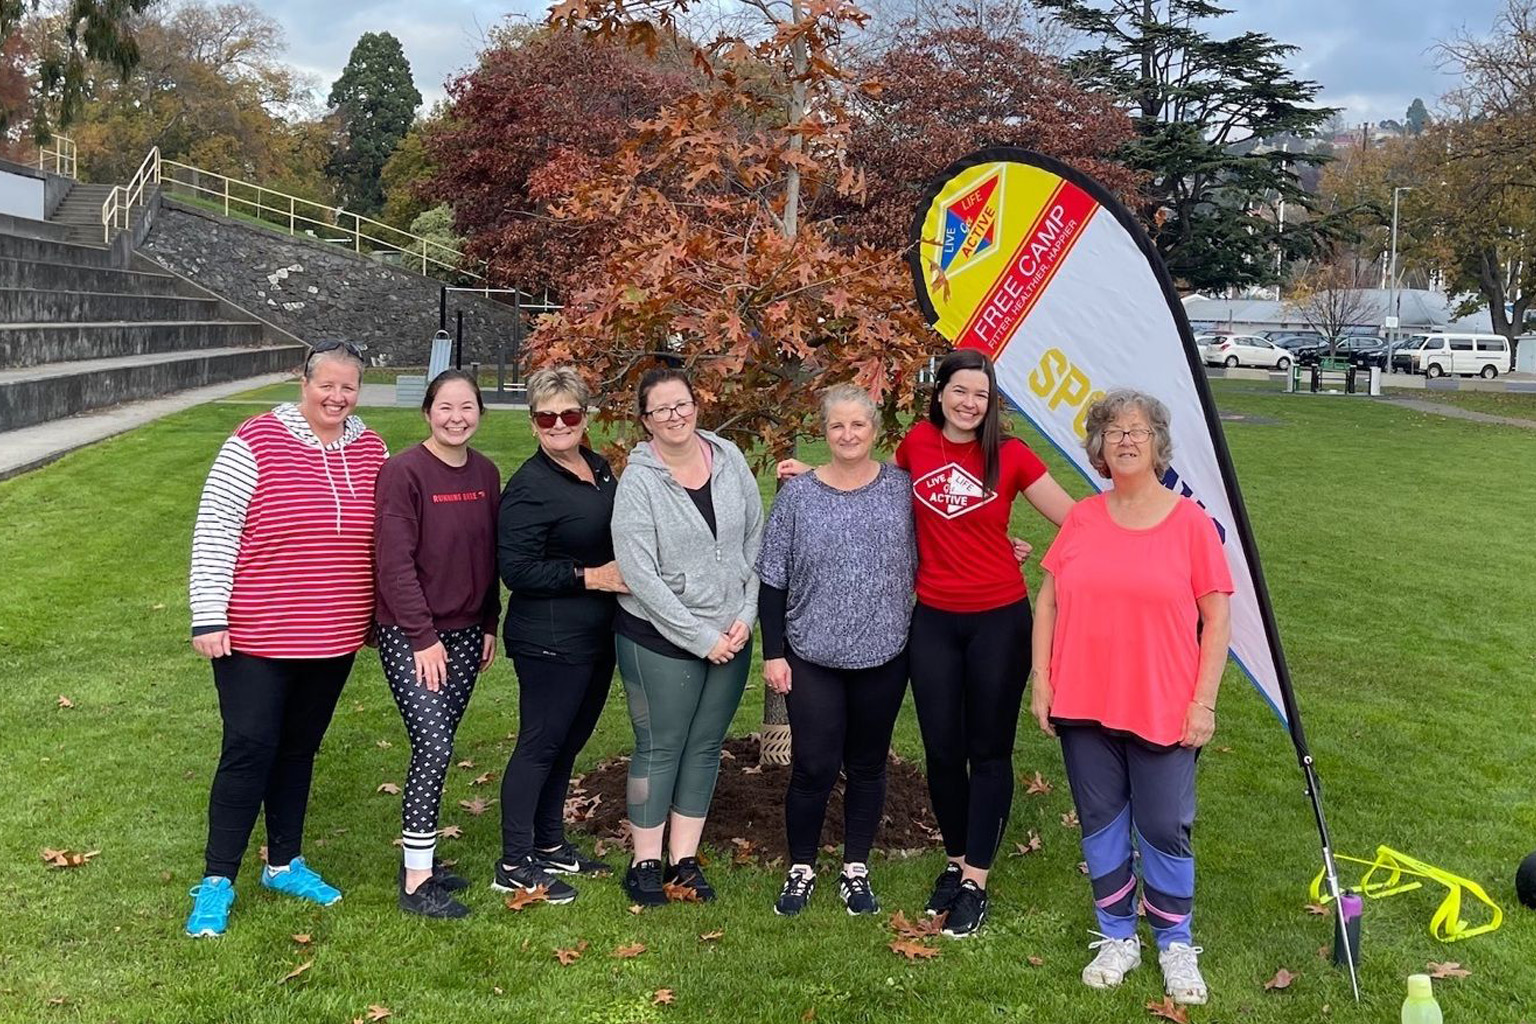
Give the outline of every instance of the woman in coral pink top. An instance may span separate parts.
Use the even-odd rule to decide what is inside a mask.
[[[1032,711],[1044,732],[1060,737],[1068,779],[1079,816],[1099,927],[1095,958],[1082,972],[1084,984],[1097,988],[1115,987],[1142,959],[1137,930],[1136,889],[1158,947],[1166,991],[1179,1004],[1203,1004],[1208,996],[1190,931],[1195,872],[1190,839],[1195,809],[1194,779],[1197,753],[1214,733],[1216,699],[1230,638],[1229,597],[1233,587],[1220,536],[1204,509],[1161,484],[1172,454],[1168,411],[1155,397],[1117,389],[1093,404],[1087,413],[1085,444],[1091,463],[1113,488],[1074,505],[1041,565],[1048,573],[1037,597],[1034,622]]]

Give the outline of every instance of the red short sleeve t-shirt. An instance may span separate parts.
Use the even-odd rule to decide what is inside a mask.
[[[1197,600],[1208,593],[1233,591],[1229,565],[1214,524],[1198,503],[1182,497],[1161,523],[1147,529],[1129,529],[1113,522],[1102,494],[1077,502],[1041,564],[1054,578],[1057,608],[1050,664],[1053,719],[1096,723],[1135,735],[1154,744],[1173,745],[1181,740],[1185,716],[1196,687],[1199,660]]]
[[[984,459],[978,442],[957,444],[944,438],[940,429],[924,419],[914,426],[898,446],[894,461],[911,475],[918,558],[916,592],[918,600],[931,607],[953,612],[984,611],[1009,605],[1027,596],[1026,584],[1007,535],[1013,498],[1048,472],[1044,463],[1018,438],[1006,438],[1000,452],[1000,471],[996,489],[989,494],[983,489]]]

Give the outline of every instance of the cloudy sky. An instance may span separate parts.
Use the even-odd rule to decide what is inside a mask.
[[[1233,33],[1252,28],[1301,47],[1292,60],[1296,72],[1323,84],[1323,102],[1344,108],[1351,123],[1401,117],[1414,96],[1422,96],[1433,111],[1435,98],[1446,90],[1450,80],[1436,68],[1430,49],[1435,42],[1465,27],[1478,34],[1488,31],[1501,0],[1226,0],[1235,11],[1220,23],[1219,30]],[[472,65],[488,29],[507,17],[538,18],[548,4],[534,0],[332,0],[266,0],[261,6],[280,21],[288,35],[290,61],[319,78],[322,96],[345,63],[353,43],[362,32],[388,30],[401,39],[419,87],[428,103],[441,97],[445,80]]]

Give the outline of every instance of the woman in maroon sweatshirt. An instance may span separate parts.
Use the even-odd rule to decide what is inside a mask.
[[[402,847],[399,904],[404,911],[432,917],[464,917],[469,910],[450,895],[468,884],[433,863],[439,808],[455,735],[478,676],[494,660],[500,604],[495,548],[500,476],[491,460],[467,447],[484,409],[475,379],[461,370],[446,370],[431,381],[421,406],[431,433],[426,441],[389,459],[378,475],[376,545],[378,647],[384,673],[404,720],[412,749],[402,804]]]

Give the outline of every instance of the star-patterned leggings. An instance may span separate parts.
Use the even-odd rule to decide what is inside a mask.
[[[378,648],[385,676],[402,716],[412,746],[402,803],[402,839],[404,867],[413,870],[427,870],[432,867],[443,787],[452,758],[454,736],[472,694],[483,649],[483,630],[479,625],[438,633],[447,653],[447,679],[436,693],[415,680],[413,647],[403,630],[392,625],[378,628]]]

